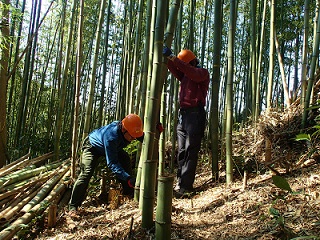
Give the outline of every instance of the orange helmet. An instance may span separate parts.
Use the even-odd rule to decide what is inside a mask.
[[[197,57],[195,55],[191,50],[187,49],[182,49],[184,50],[181,50],[177,57],[181,60],[187,63],[188,63]]]
[[[138,115],[134,114],[128,114],[122,121],[122,125],[128,132],[132,137],[137,138],[142,136],[143,134],[143,126],[141,118]]]

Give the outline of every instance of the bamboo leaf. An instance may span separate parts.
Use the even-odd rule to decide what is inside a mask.
[[[286,190],[290,192],[292,192],[292,190],[289,184],[286,179],[280,176],[275,175],[273,176],[272,177],[273,183],[278,187],[284,190]]]
[[[304,133],[296,135],[295,140],[298,141],[304,140],[311,141],[311,139],[310,134],[307,134]]]

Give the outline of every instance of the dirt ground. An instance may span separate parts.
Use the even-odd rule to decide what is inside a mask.
[[[213,183],[209,180],[211,176],[209,164],[203,164],[196,177],[196,187],[201,187],[199,191],[189,199],[173,199],[172,206],[172,216],[171,239],[271,239],[320,239],[320,171],[318,163],[294,172],[289,175],[284,175],[291,187],[293,194],[274,186],[270,172],[260,175],[251,175],[248,181],[247,189],[243,190],[241,178],[235,180],[233,185],[228,186],[224,183]],[[51,229],[45,228],[35,239],[39,240],[68,239],[154,239],[154,228],[148,231],[141,229],[141,212],[138,207],[138,203],[133,200],[127,200],[116,209],[112,210],[109,205],[99,204],[93,200],[84,201],[79,220],[73,221],[68,217],[65,210],[60,211],[56,227]]]

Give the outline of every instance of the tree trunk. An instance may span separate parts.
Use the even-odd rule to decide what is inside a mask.
[[[57,85],[60,86],[59,101],[59,105],[57,111],[56,127],[55,132],[54,149],[56,160],[59,159],[60,153],[60,140],[62,132],[64,114],[65,110],[66,101],[67,83],[69,69],[70,61],[70,55],[72,44],[73,29],[75,16],[76,2],[78,1],[74,0],[73,0],[72,5],[72,9],[70,19],[70,23],[68,31],[68,37],[66,49],[66,53],[64,61],[64,69],[62,77],[61,85]]]
[[[94,55],[90,79],[90,88],[87,106],[86,111],[86,115],[82,140],[88,135],[92,127],[91,126],[91,122],[93,109],[93,105],[95,97],[96,83],[96,73],[97,69],[98,57],[100,46],[100,42],[102,26],[104,19],[104,13],[106,4],[106,0],[102,0],[104,1],[101,1],[99,17],[98,24],[96,32],[95,41]]]
[[[83,32],[84,10],[84,0],[80,0],[79,19],[78,27],[77,46],[77,58],[76,73],[75,86],[74,107],[74,116],[73,125],[72,146],[72,153],[71,160],[72,158],[71,169],[71,174],[72,178],[75,178],[76,160],[77,160],[78,142],[79,123],[80,103],[80,95],[81,75],[81,71],[83,59],[82,58],[82,50],[83,52],[82,45]]]

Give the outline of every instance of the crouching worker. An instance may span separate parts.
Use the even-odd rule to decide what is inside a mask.
[[[130,142],[136,139],[143,141],[143,126],[141,118],[135,114],[129,114],[121,121],[115,121],[106,126],[104,126],[91,132],[83,143],[80,164],[81,173],[75,183],[73,188],[69,205],[69,214],[75,213],[84,200],[89,183],[90,180],[93,175],[95,169],[99,163],[99,158],[103,156],[106,158],[107,166],[117,177],[123,188],[123,194],[126,195],[133,196],[135,182],[135,178],[132,174],[132,168],[129,155],[123,150]]]

